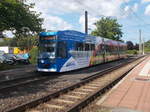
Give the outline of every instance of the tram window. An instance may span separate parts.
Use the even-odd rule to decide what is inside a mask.
[[[75,48],[76,51],[86,51],[95,50],[95,45],[93,44],[86,44],[77,42]]]
[[[46,51],[47,49],[47,52],[54,52],[54,47],[47,47]]]
[[[114,53],[114,49],[112,45],[110,47],[110,51],[113,55]]]
[[[105,48],[108,53],[108,45],[106,45]]]
[[[91,50],[95,50],[95,45],[93,44],[91,44]]]
[[[111,45],[110,47],[110,51],[113,55],[115,51],[115,50],[113,45]]]
[[[85,44],[85,51],[89,51],[90,49],[90,45],[89,44]]]
[[[67,47],[65,42],[58,42],[57,51],[57,56],[62,58],[66,58],[67,56]]]
[[[106,52],[109,52],[110,54],[111,50],[111,49],[109,45],[106,45]]]
[[[75,49],[78,51],[83,51],[84,47],[83,43],[76,43]]]
[[[91,51],[92,50],[91,45],[90,43],[89,45],[89,51]]]

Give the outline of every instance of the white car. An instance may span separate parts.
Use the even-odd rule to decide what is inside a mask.
[[[14,64],[14,61],[5,57],[4,55],[0,55],[0,63],[3,63],[11,65]]]
[[[0,63],[4,63],[5,58],[1,55],[0,56]]]
[[[0,63],[3,63],[5,59],[3,56],[4,55],[4,51],[0,51]]]

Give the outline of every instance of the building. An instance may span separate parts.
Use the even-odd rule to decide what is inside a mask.
[[[9,53],[18,54],[23,52],[17,47],[14,47],[4,46],[0,46],[0,51],[4,51],[5,53]]]

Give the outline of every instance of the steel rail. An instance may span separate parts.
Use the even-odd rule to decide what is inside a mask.
[[[69,108],[70,109],[65,110],[65,112],[77,112],[86,106],[91,102],[95,100],[97,97],[106,92],[106,90],[110,89],[111,88],[116,84],[125,76],[135,67],[139,64],[141,63],[139,61],[139,63],[130,69],[125,73],[123,74],[119,77],[113,81],[111,82],[107,85],[98,90],[92,94],[83,99],[78,103]]]

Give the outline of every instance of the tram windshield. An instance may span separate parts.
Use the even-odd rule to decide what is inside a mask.
[[[56,46],[56,42],[50,41],[48,42],[46,42],[40,43],[39,48],[39,58],[51,58],[51,59],[55,58],[55,52]]]

